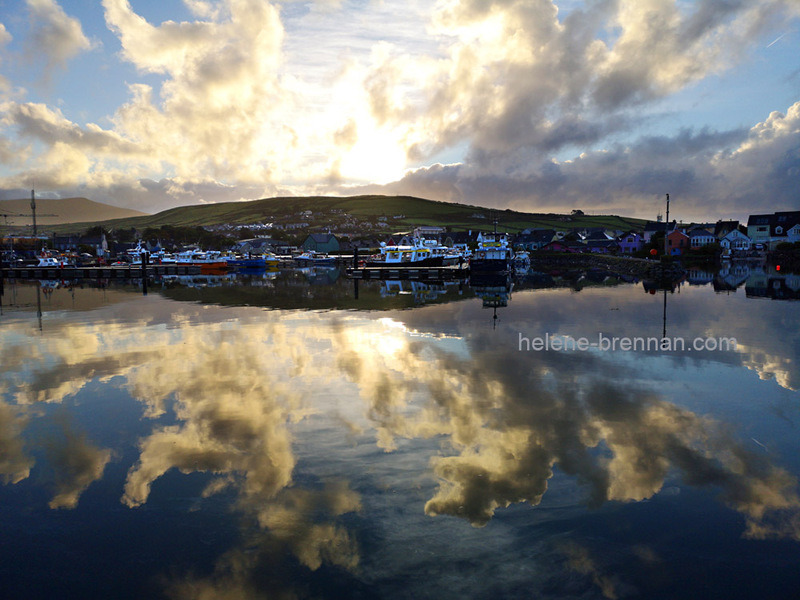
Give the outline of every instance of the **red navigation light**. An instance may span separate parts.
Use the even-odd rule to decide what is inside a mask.
[[[780,271],[781,269],[780,265],[776,265],[776,268],[775,266],[776,271]]]

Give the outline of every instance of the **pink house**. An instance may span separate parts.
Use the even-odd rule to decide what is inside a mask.
[[[667,246],[668,254],[674,256],[680,256],[690,248],[690,237],[681,231],[676,229],[671,232],[667,235]]]

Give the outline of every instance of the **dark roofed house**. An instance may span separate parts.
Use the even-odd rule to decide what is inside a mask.
[[[234,250],[245,254],[250,253],[263,253],[267,251],[273,251],[276,246],[284,244],[271,238],[260,238],[262,237],[245,240],[241,240],[235,244],[233,248]]]
[[[528,233],[517,236],[514,241],[514,246],[529,251],[535,251],[540,249],[555,239],[555,230],[551,229],[536,229]]]
[[[776,212],[774,221],[772,225],[771,234],[773,241],[779,242],[784,241],[791,242],[800,241],[800,211],[792,211],[790,212]]]
[[[317,233],[308,235],[302,245],[304,250],[312,250],[318,252],[323,252],[327,253],[332,252],[338,252],[340,249],[340,245],[338,240],[335,235],[328,233]]]
[[[720,220],[715,224],[714,231],[714,236],[719,240],[720,240],[732,231],[737,229],[739,226],[739,221],[733,220],[724,221]]]
[[[771,248],[779,243],[800,241],[800,211],[786,211],[770,214],[750,215],[747,226],[747,234],[755,244],[762,244]]]
[[[646,244],[650,243],[652,237],[657,233],[663,233],[666,231],[670,231],[674,230],[676,226],[676,222],[674,220],[667,229],[667,223],[659,221],[654,222],[650,221],[646,223],[643,234],[644,242]]]
[[[585,244],[581,242],[575,241],[556,240],[549,243],[540,249],[544,251],[554,252],[579,253],[587,251],[587,248]]]
[[[747,234],[754,244],[768,244],[770,239],[770,226],[773,215],[765,214],[758,215],[750,215],[747,224]]]
[[[618,253],[620,248],[618,243],[614,240],[607,239],[603,240],[586,240],[586,246],[590,252],[602,254],[614,254]]]
[[[474,232],[470,230],[471,231],[462,231],[450,232],[446,234],[445,245],[452,247],[458,246],[461,247],[465,247],[477,240],[477,231]]]

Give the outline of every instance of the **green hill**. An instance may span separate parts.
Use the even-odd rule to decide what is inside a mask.
[[[366,195],[349,197],[281,197],[242,202],[235,202],[179,207],[163,211],[158,214],[47,227],[59,234],[78,233],[96,224],[108,229],[160,227],[164,225],[191,226],[247,225],[261,223],[308,223],[308,229],[331,226],[339,227],[355,219],[372,223],[386,222],[385,231],[399,231],[419,225],[449,226],[452,230],[489,229],[496,217],[500,229],[516,233],[527,228],[602,227],[613,229],[642,229],[645,220],[616,216],[542,214],[489,208],[429,200],[407,196]]]

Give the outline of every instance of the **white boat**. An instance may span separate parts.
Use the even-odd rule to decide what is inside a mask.
[[[403,268],[434,267],[456,265],[464,262],[464,256],[459,251],[440,244],[435,240],[428,240],[421,238],[414,238],[412,245],[393,245],[381,244],[380,255],[365,260],[365,267],[386,267]]]
[[[175,263],[177,259],[172,255],[167,253],[162,249],[152,252],[143,247],[141,240],[137,242],[137,246],[127,251],[128,260],[131,265],[141,265],[143,261],[143,257],[146,253],[148,256],[148,262],[151,264],[168,264]]]
[[[181,266],[200,266],[202,271],[225,270],[228,268],[228,263],[219,251],[186,250],[175,255],[175,264]]]
[[[506,272],[511,268],[513,256],[513,251],[509,244],[508,236],[504,233],[498,233],[495,226],[495,231],[491,233],[481,233],[478,237],[478,248],[473,252],[470,262],[470,267],[472,271],[496,272]]]
[[[313,265],[330,265],[334,264],[335,260],[334,258],[326,254],[317,252],[312,250],[308,250],[294,258],[295,261],[304,266]]]
[[[66,265],[66,262],[56,258],[52,257],[39,257],[37,267],[48,268],[59,268]]]
[[[513,268],[516,272],[521,272],[526,270],[530,268],[531,264],[530,254],[526,251],[522,250],[517,250],[514,255],[512,264]]]

